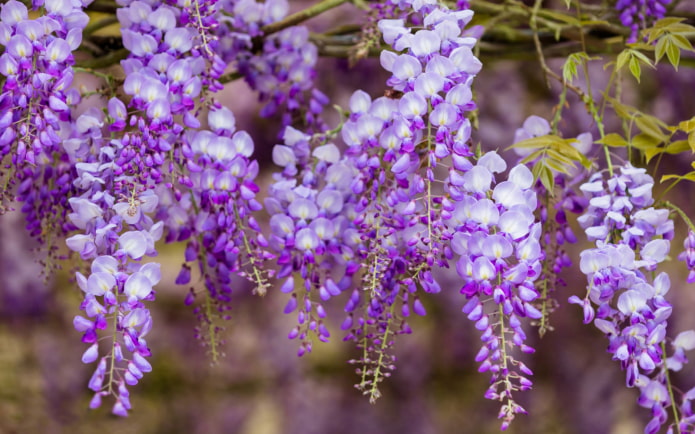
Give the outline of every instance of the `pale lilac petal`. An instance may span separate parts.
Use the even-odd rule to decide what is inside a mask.
[[[147,239],[144,234],[139,231],[132,231],[122,234],[119,238],[119,245],[125,252],[129,256],[134,259],[139,259],[144,256],[147,250]]]
[[[149,278],[143,273],[137,272],[127,278],[124,287],[124,293],[130,298],[128,299],[140,300],[148,296],[152,291],[152,284]]]
[[[509,172],[508,180],[512,182],[516,185],[521,189],[529,189],[533,185],[534,181],[533,175],[526,165],[522,165],[520,164],[511,169],[510,174]]]
[[[677,335],[673,342],[673,346],[676,348],[681,348],[687,351],[695,349],[695,331],[691,330],[686,331],[682,332]]]
[[[316,147],[312,152],[312,156],[316,158],[321,161],[325,161],[329,163],[337,163],[340,159],[340,152],[337,146],[331,143],[330,143]]]
[[[588,275],[597,272],[606,268],[610,265],[610,257],[607,255],[594,249],[585,250],[580,253],[580,268],[583,273]]]
[[[86,293],[91,294],[97,296],[101,296],[112,289],[115,286],[116,282],[115,278],[113,274],[101,272],[92,273],[87,280],[87,289]]]
[[[487,168],[480,166],[475,166],[464,175],[464,190],[475,193],[485,193],[489,191],[493,179],[493,175]]]
[[[506,170],[507,166],[506,162],[502,158],[496,151],[491,151],[486,153],[478,160],[477,165],[480,166],[485,167],[492,173],[500,173]]]
[[[83,353],[82,358],[82,362],[88,364],[86,363],[91,363],[95,361],[98,357],[98,344],[96,343],[92,345]]]
[[[139,272],[145,275],[149,280],[152,286],[156,285],[160,282],[161,278],[161,264],[152,262],[145,264],[140,268]]]

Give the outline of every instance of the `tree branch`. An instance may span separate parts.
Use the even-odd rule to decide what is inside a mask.
[[[286,28],[296,25],[320,14],[328,10],[347,2],[349,0],[323,0],[323,1],[303,10],[288,16],[281,20],[263,27],[261,30],[266,35],[270,35]]]

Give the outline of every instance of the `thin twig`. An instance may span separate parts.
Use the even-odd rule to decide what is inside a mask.
[[[323,1],[303,10],[288,16],[281,20],[263,27],[261,30],[266,35],[270,35],[286,28],[299,24],[328,10],[347,2],[349,0],[323,0]]]

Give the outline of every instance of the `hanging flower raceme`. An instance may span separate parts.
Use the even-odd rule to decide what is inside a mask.
[[[251,138],[245,131],[236,131],[234,117],[230,110],[207,98],[222,87],[218,80],[224,69],[224,63],[217,54],[218,40],[214,32],[217,27],[217,2],[211,2],[204,5],[151,3],[132,1],[118,12],[123,27],[124,43],[132,52],[123,65],[127,77],[123,88],[133,97],[129,106],[139,111],[129,118],[128,124],[139,128],[124,134],[123,142],[129,151],[125,154],[131,165],[143,162],[150,169],[149,176],[161,197],[167,197],[167,206],[159,210],[158,217],[167,224],[169,241],[189,241],[185,262],[197,262],[205,281],[206,296],[216,307],[196,308],[203,329],[198,334],[208,345],[215,361],[219,353],[217,333],[220,328],[215,324],[214,317],[228,318],[232,276],[240,275],[254,282],[256,292],[264,294],[267,286],[266,275],[259,266],[269,256],[261,250],[265,243],[262,236],[249,236],[248,231],[255,233],[261,230],[251,213],[262,208],[254,198],[258,188],[253,180],[258,172],[258,164],[250,158],[254,148]],[[189,284],[191,266],[185,263],[176,283]],[[208,129],[200,129],[199,113],[205,107],[208,111]],[[194,208],[197,212],[195,217],[189,217]],[[166,172],[172,173],[170,178],[163,177]],[[113,112],[124,112],[123,106]]]
[[[320,116],[328,101],[327,97],[314,86],[316,75],[315,67],[318,56],[318,49],[309,39],[309,30],[304,26],[291,26],[272,34],[264,35],[263,27],[281,20],[288,14],[289,6],[287,0],[272,0],[261,2],[254,0],[229,0],[224,2],[223,10],[231,16],[218,18],[223,25],[219,28],[221,42],[220,51],[223,58],[228,61],[232,61],[251,87],[259,92],[260,101],[265,104],[260,115],[266,117],[282,112],[282,125],[300,125],[309,131],[318,132],[325,130],[325,126]],[[262,46],[258,46],[256,40],[263,36]]]
[[[12,0],[0,6],[0,44],[5,48],[0,58],[0,73],[5,79],[0,95],[0,161],[4,162],[0,176],[0,215],[5,209],[5,202],[16,199],[20,202],[27,221],[27,229],[47,250],[46,266],[50,267],[57,248],[51,239],[63,236],[70,227],[66,217],[68,206],[66,199],[70,195],[71,185],[69,181],[71,167],[60,145],[62,139],[70,130],[71,113],[70,106],[80,101],[79,93],[70,87],[74,75],[72,67],[74,60],[72,53],[81,43],[82,31],[89,19],[82,10],[85,4],[54,0],[34,4],[32,9],[41,10],[46,14],[33,19],[29,19],[29,11],[23,3]]]
[[[456,202],[466,195],[460,188],[463,173],[471,168],[469,147],[470,125],[465,114],[475,108],[470,87],[474,76],[482,66],[471,50],[476,41],[461,31],[472,18],[472,11],[451,11],[435,4],[404,4],[399,7],[414,10],[424,27],[414,32],[400,19],[379,21],[384,40],[397,51],[382,51],[381,65],[393,74],[387,83],[403,95],[396,98],[382,97],[372,100],[365,92],[357,91],[350,100],[350,117],[342,129],[342,136],[348,146],[347,155],[359,173],[351,183],[356,205],[354,222],[362,244],[357,252],[363,263],[363,287],[368,290],[363,296],[353,295],[345,309],[352,315],[344,323],[350,330],[349,337],[355,339],[363,350],[360,388],[373,399],[378,396],[377,386],[383,374],[394,367],[386,351],[392,344],[394,334],[411,331],[404,320],[412,312],[424,315],[425,309],[416,293],[418,288],[436,294],[441,288],[433,272],[440,267],[447,267],[453,255],[449,242],[451,230],[447,223]],[[448,172],[441,169],[445,161],[454,165]],[[360,306],[364,314],[352,314]],[[374,365],[375,359],[387,363]]]
[[[540,272],[540,227],[533,218],[536,202],[531,171],[523,165],[513,169],[509,180],[492,189],[493,174],[506,170],[506,163],[494,152],[483,155],[475,166],[468,143],[471,126],[465,115],[475,108],[470,84],[482,65],[471,52],[476,40],[461,31],[472,17],[471,11],[451,11],[439,5],[403,2],[399,7],[416,10],[424,27],[414,32],[401,20],[383,20],[378,24],[386,40],[397,52],[383,51],[380,63],[393,74],[387,83],[402,96],[373,98],[359,90],[350,99],[350,115],[340,131],[348,147],[343,157],[319,136],[310,136],[286,129],[285,144],[274,148],[274,161],[282,167],[267,204],[274,233],[270,244],[277,249],[286,280],[282,290],[292,293],[285,312],[299,311],[299,326],[289,336],[303,338],[300,355],[312,347],[305,341],[309,331],[321,328],[323,306],[309,298],[313,290],[325,301],[351,285],[350,276],[357,271],[362,289],[354,289],[345,309],[348,314],[342,326],[364,354],[356,363],[361,380],[356,386],[373,400],[379,397],[378,385],[394,367],[390,350],[397,334],[411,332],[405,320],[411,313],[426,314],[417,289],[434,294],[442,290],[433,273],[460,255],[457,267],[466,281],[467,312],[484,331],[483,369],[493,371],[494,382],[487,396],[504,402],[500,415],[506,427],[516,413],[524,411],[511,397],[513,391],[530,388],[529,369],[511,355],[515,346],[529,352],[520,319],[541,316],[531,303],[539,296],[532,285]],[[346,262],[342,278],[336,286],[332,264],[340,263],[339,252]],[[483,301],[491,296],[496,308],[492,316],[484,315]],[[329,226],[342,233],[342,237],[323,237]],[[298,293],[295,284],[299,278],[306,284]],[[341,204],[331,210],[326,204]],[[319,340],[328,336],[319,330]],[[445,162],[452,167],[442,171]]]
[[[533,284],[540,277],[543,255],[540,244],[541,224],[534,221],[534,211],[537,205],[533,175],[525,165],[518,165],[511,169],[507,180],[493,186],[495,175],[507,169],[504,161],[493,152],[482,156],[474,167],[463,176],[461,188],[468,195],[456,204],[450,224],[456,229],[451,241],[451,247],[460,257],[456,264],[457,273],[466,281],[461,291],[469,300],[462,310],[482,333],[483,346],[476,357],[481,364],[479,371],[492,373],[492,382],[485,397],[503,402],[499,416],[504,421],[501,428],[505,429],[518,413],[525,413],[524,409],[513,400],[512,392],[527,390],[532,384],[528,377],[532,374],[529,368],[514,356],[515,348],[525,352],[533,352],[532,348],[525,344],[526,336],[521,323],[522,318],[540,319],[541,313],[532,305],[539,295]]]
[[[144,337],[153,323],[144,302],[154,300],[153,286],[160,280],[159,265],[154,263],[141,264],[143,257],[156,255],[155,242],[163,236],[164,221],[154,222],[147,214],[168,214],[160,209],[157,192],[180,185],[193,188],[191,177],[176,171],[195,151],[183,135],[184,127],[198,128],[196,100],[204,90],[216,90],[215,80],[221,72],[209,47],[195,43],[204,38],[200,33],[203,17],[198,17],[199,26],[177,26],[190,11],[158,3],[148,4],[134,0],[118,11],[125,45],[130,51],[129,58],[122,62],[127,75],[124,91],[131,96],[129,118],[125,104],[113,97],[105,107],[108,117],[98,110],[87,111],[76,123],[85,127],[74,130],[75,137],[65,141],[65,149],[78,174],[74,184],[81,193],[69,201],[74,212],[69,216],[74,226],[84,232],[67,239],[68,247],[93,263],[89,275],[77,274],[77,281],[86,296],[81,306],[87,317],[76,316],[75,327],[84,334],[83,341],[92,344],[82,357],[85,364],[100,360],[89,386],[95,393],[91,406],[98,407],[105,395],[115,396],[113,413],[124,416],[131,407],[127,386],[136,384],[151,367],[145,358],[151,354]],[[235,169],[214,160],[230,163],[232,153],[248,157],[252,151],[249,138],[241,135],[236,141],[227,136],[228,123],[220,126],[215,113],[211,112],[209,123],[219,138],[204,149],[211,166],[191,164],[190,168],[201,167],[248,178],[256,175],[253,168],[247,170],[248,160],[241,161]],[[111,341],[105,356],[100,357],[98,334],[110,335]],[[228,190],[239,184],[225,179],[220,181],[219,189]],[[115,138],[107,142],[101,135],[104,124]],[[233,211],[246,220],[245,207],[235,205]],[[258,189],[244,181],[240,191]],[[242,195],[248,205],[253,192]],[[190,228],[177,228],[182,233],[192,234]],[[197,195],[196,199],[203,207],[206,203]],[[222,202],[216,195],[213,201]],[[212,246],[206,246],[214,254]]]
[[[42,159],[50,158],[58,150],[60,142],[59,132],[61,121],[68,121],[70,117],[69,103],[78,96],[75,91],[68,91],[73,78],[72,66],[74,62],[72,52],[81,42],[82,30],[88,22],[88,17],[82,10],[83,5],[79,2],[75,6],[70,2],[55,0],[45,2],[46,15],[35,19],[29,19],[27,7],[18,1],[12,0],[2,5],[0,13],[0,43],[6,48],[0,58],[0,74],[6,77],[0,98],[0,126],[3,131],[0,137],[0,159],[10,157],[16,174],[22,179],[24,174],[22,170],[25,166],[40,163]],[[6,182],[13,178],[14,174],[8,174]]]
[[[233,276],[241,276],[252,282],[255,294],[265,295],[268,286],[267,273],[262,269],[264,261],[274,258],[264,250],[268,245],[253,214],[263,208],[255,197],[259,189],[255,182],[258,171],[258,163],[250,158],[253,152],[253,143],[248,133],[236,130],[233,113],[224,107],[212,106],[208,115],[208,124],[211,130],[190,131],[184,135],[182,152],[187,160],[186,167],[191,174],[186,183],[189,192],[177,199],[171,198],[172,207],[162,210],[161,217],[168,222],[170,229],[170,241],[188,241],[185,256],[186,262],[197,262],[207,290],[206,295],[215,306],[217,313],[213,314],[207,300],[205,310],[197,309],[202,324],[206,330],[200,333],[216,361],[219,341],[216,335],[219,329],[213,322],[213,315],[228,318],[227,312],[230,308]],[[184,285],[190,282],[190,266],[185,264],[175,283]],[[189,217],[192,206],[196,211],[195,216]],[[163,188],[160,193],[167,195]]]
[[[140,182],[147,183],[149,178],[153,184],[165,183],[163,166],[171,151],[176,153],[175,158],[181,159],[180,150],[174,147],[185,127],[196,128],[201,125],[195,117],[196,101],[203,89],[201,75],[208,65],[199,52],[197,56],[191,53],[195,39],[195,30],[180,24],[181,9],[158,2],[151,4],[132,0],[117,11],[122,28],[124,46],[130,51],[128,58],[122,62],[126,77],[123,90],[132,97],[128,106],[137,111],[127,119],[126,107],[122,103],[114,102],[109,105],[109,113],[116,121],[110,129],[120,131],[128,126],[137,127],[132,131],[125,131],[120,141],[125,149],[122,159],[125,171],[132,170],[137,166],[144,175]],[[183,125],[175,120],[176,115],[182,115]],[[173,162],[169,162],[167,171],[174,172]]]
[[[572,262],[564,247],[565,243],[576,243],[577,239],[568,221],[568,213],[581,214],[588,205],[588,200],[575,191],[574,186],[586,178],[588,172],[575,163],[573,167],[567,168],[567,173],[557,172],[552,174],[554,187],[550,192],[539,178],[533,187],[539,200],[538,213],[543,233],[540,239],[545,258],[543,262],[543,270],[538,280],[540,296],[536,303],[543,316],[537,321],[541,337],[553,327],[549,325],[549,316],[558,304],[551,294],[559,285],[564,286],[565,282],[558,276],[563,269],[571,266]],[[526,140],[537,138],[551,134],[551,127],[546,119],[533,115],[524,121],[522,127],[516,130],[514,143],[519,144]],[[580,153],[586,155],[590,151],[593,141],[591,133],[582,133],[570,144]],[[532,157],[533,149],[515,147],[515,153],[526,160]],[[535,159],[525,162],[530,168],[539,161]]]
[[[691,229],[686,237],[684,241],[684,251],[679,254],[678,259],[685,262],[686,266],[689,271],[687,282],[691,283],[695,282],[695,232]]]
[[[678,371],[686,361],[685,351],[695,348],[695,332],[690,331],[679,334],[671,343],[673,354],[669,357],[666,353],[668,319],[673,309],[665,297],[670,288],[669,275],[662,272],[652,279],[648,277],[667,256],[673,234],[673,223],[667,210],[653,208],[652,190],[653,180],[644,170],[627,165],[620,168],[620,172],[604,181],[601,173],[592,176],[581,188],[590,199],[590,204],[586,212],[579,220],[589,240],[596,242],[596,246],[581,253],[580,267],[589,280],[587,296],[583,300],[576,296],[571,296],[570,301],[583,307],[585,323],[593,322],[609,339],[608,350],[626,372],[626,386],[640,389],[639,404],[652,410],[652,418],[645,428],[645,433],[656,433],[667,420],[669,406],[681,407],[675,413],[683,418],[672,422],[690,430],[690,393],[682,395],[681,404],[670,401],[675,392],[669,381],[669,371]]]
[[[359,269],[355,251],[357,245],[361,242],[349,217],[354,215],[354,196],[349,186],[356,172],[333,143],[327,143],[324,135],[310,136],[288,126],[284,134],[284,144],[274,146],[273,161],[284,169],[275,176],[276,182],[270,187],[270,197],[266,199],[266,209],[271,215],[270,223],[271,229],[270,245],[278,253],[279,277],[285,280],[280,291],[290,294],[284,313],[297,312],[297,325],[290,333],[290,339],[298,338],[301,342],[298,352],[300,356],[312,349],[311,335],[316,336],[321,341],[327,341],[330,334],[324,323],[326,315],[325,303],[351,285],[352,277]]]
[[[105,141],[102,136],[101,126],[105,124],[102,111],[93,109],[78,117],[77,124],[94,126],[72,132],[76,136],[64,142],[64,147],[78,174],[73,183],[80,196],[72,196],[68,201],[73,212],[68,216],[72,224],[82,232],[67,239],[67,246],[91,264],[86,274],[76,273],[77,284],[84,294],[84,300],[80,306],[87,316],[75,316],[74,327],[83,334],[82,341],[90,345],[81,358],[84,363],[99,361],[88,387],[96,393],[89,406],[95,408],[100,406],[104,397],[113,396],[115,400],[112,410],[114,414],[125,416],[131,407],[127,386],[135,385],[152,367],[146,359],[151,353],[145,338],[153,323],[145,303],[155,299],[153,288],[161,279],[159,263],[141,264],[145,256],[156,256],[155,243],[162,235],[163,224],[154,222],[148,215],[154,213],[159,200],[152,190],[137,183],[142,176],[132,168],[119,165],[124,148],[119,140]],[[106,351],[99,346],[100,338],[109,338]]]

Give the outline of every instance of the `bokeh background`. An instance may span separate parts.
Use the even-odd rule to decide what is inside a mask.
[[[85,386],[94,367],[79,362],[84,346],[71,325],[82,297],[70,278],[70,262],[47,282],[41,276],[40,253],[23,231],[19,212],[0,217],[0,434],[46,433],[277,434],[422,434],[445,433],[481,434],[498,432],[498,403],[483,399],[489,376],[478,372],[474,358],[480,346],[477,331],[460,311],[464,303],[455,274],[443,274],[443,292],[423,299],[429,315],[412,320],[413,334],[396,340],[397,370],[381,387],[383,396],[374,406],[353,387],[358,378],[348,360],[359,356],[351,344],[342,342],[339,329],[341,300],[334,304],[331,344],[316,345],[313,353],[300,359],[296,355],[296,343],[285,338],[295,318],[281,314],[286,300],[277,290],[262,298],[254,296],[243,281],[236,288],[234,308],[224,331],[226,358],[212,367],[200,342],[194,338],[195,316],[183,303],[187,288],[175,286],[174,280],[182,260],[182,246],[162,246],[159,259],[166,273],[152,308],[155,325],[149,337],[153,369],[130,393],[134,409],[127,420],[110,415],[108,406],[95,411],[86,408],[91,395]],[[637,406],[637,391],[624,388],[624,375],[605,351],[607,341],[595,327],[582,324],[580,308],[566,304],[569,295],[585,293],[585,278],[576,267],[560,276],[568,284],[554,292],[561,305],[550,318],[555,330],[541,338],[529,327],[530,344],[538,351],[523,358],[534,371],[534,389],[517,395],[531,415],[518,417],[508,432],[530,434],[640,434],[650,412]],[[514,132],[531,113],[550,119],[560,88],[548,86],[536,63],[483,58],[484,68],[475,81],[480,126],[475,138],[485,149],[503,150],[513,143]],[[628,102],[671,123],[695,116],[695,73],[686,67],[676,72],[668,65],[653,71],[644,71],[641,86],[626,84],[624,91]],[[386,75],[375,59],[365,59],[352,69],[344,59],[322,59],[318,75],[318,86],[332,97],[333,103],[345,106],[352,91],[361,87],[375,97],[383,94]],[[270,182],[273,169],[269,155],[278,135],[278,119],[259,119],[255,96],[242,81],[229,84],[220,99],[236,113],[238,127],[248,130],[256,141],[256,156],[263,166],[262,188]],[[671,273],[672,334],[695,327],[695,286],[684,283],[687,275],[684,264],[675,260],[682,247],[684,224],[677,222],[677,236],[670,253],[674,260],[663,268]],[[594,129],[581,103],[570,97],[571,106],[563,112],[561,130],[567,138]],[[671,192],[669,198],[695,217],[694,189],[688,184]],[[690,159],[666,156],[660,164],[660,173],[684,173],[690,169]],[[602,89],[608,78],[600,62],[591,63],[592,87]],[[695,364],[677,375],[675,382],[687,389],[695,385]],[[313,26],[318,31],[355,10],[343,8]],[[607,119],[607,131],[617,131],[620,126],[616,119]],[[574,259],[585,245],[567,247]],[[550,59],[550,65],[558,71],[563,61]],[[511,150],[503,154],[510,161],[517,159]],[[601,165],[598,149],[592,154]],[[358,23],[357,15],[346,20]]]

